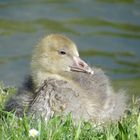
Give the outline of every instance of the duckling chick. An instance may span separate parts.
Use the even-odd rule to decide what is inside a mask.
[[[29,79],[25,83],[22,88],[18,91],[16,95],[11,98],[7,103],[5,109],[8,111],[15,110],[18,116],[23,116],[24,111],[28,114],[33,114],[34,118],[43,117],[47,121],[55,114],[61,114],[65,115],[71,113],[75,122],[79,121],[81,118],[87,121],[98,122],[103,122],[111,120],[116,120],[120,118],[123,114],[125,109],[125,102],[126,98],[122,92],[115,94],[113,90],[107,77],[102,70],[95,68],[90,68],[80,57],[76,46],[71,40],[64,36],[57,34],[52,34],[42,39],[39,43],[35,49],[32,57],[31,66],[32,71]]]

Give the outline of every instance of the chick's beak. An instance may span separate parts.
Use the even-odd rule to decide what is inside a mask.
[[[94,71],[83,61],[80,57],[76,56],[73,57],[73,63],[71,67],[70,65],[70,69],[71,71],[82,72],[92,74],[94,74]]]

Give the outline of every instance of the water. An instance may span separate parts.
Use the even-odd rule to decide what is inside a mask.
[[[140,0],[68,0],[21,0],[0,0],[0,80],[9,85],[19,85],[22,81],[24,76],[30,73],[30,59],[32,50],[40,38],[51,33],[61,33],[66,35],[72,39],[77,45],[80,51],[81,57],[85,60],[91,65],[101,67],[112,80],[118,85],[127,88],[134,89],[133,93],[134,92],[139,92],[140,78]]]

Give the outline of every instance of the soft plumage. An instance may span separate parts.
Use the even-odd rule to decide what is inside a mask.
[[[126,99],[122,91],[119,93],[115,94],[111,86],[107,76],[105,75],[103,71],[94,67],[90,68],[79,56],[76,45],[69,39],[61,35],[53,34],[42,39],[34,50],[31,65],[31,69],[32,69],[30,78],[25,83],[22,88],[18,91],[16,95],[9,100],[6,105],[6,111],[16,110],[16,115],[22,116],[24,111],[28,114],[32,114],[35,118],[42,117],[46,120],[48,120],[55,114],[61,114],[65,115],[71,112],[74,120],[77,121],[80,119],[83,119],[87,121],[98,122],[104,122],[110,120],[116,120],[120,118],[123,114],[125,109],[125,103]]]

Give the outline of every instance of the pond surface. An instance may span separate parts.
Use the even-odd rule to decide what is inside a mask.
[[[33,48],[37,43],[40,38],[51,33],[61,33],[66,35],[75,41],[80,51],[81,57],[91,65],[96,66],[102,68],[115,84],[126,89],[130,89],[134,93],[139,93],[140,87],[140,17],[140,0],[70,0],[0,0],[0,81],[4,81],[5,84],[14,86],[19,85],[22,81],[24,76],[30,73],[30,61],[31,53]]]

